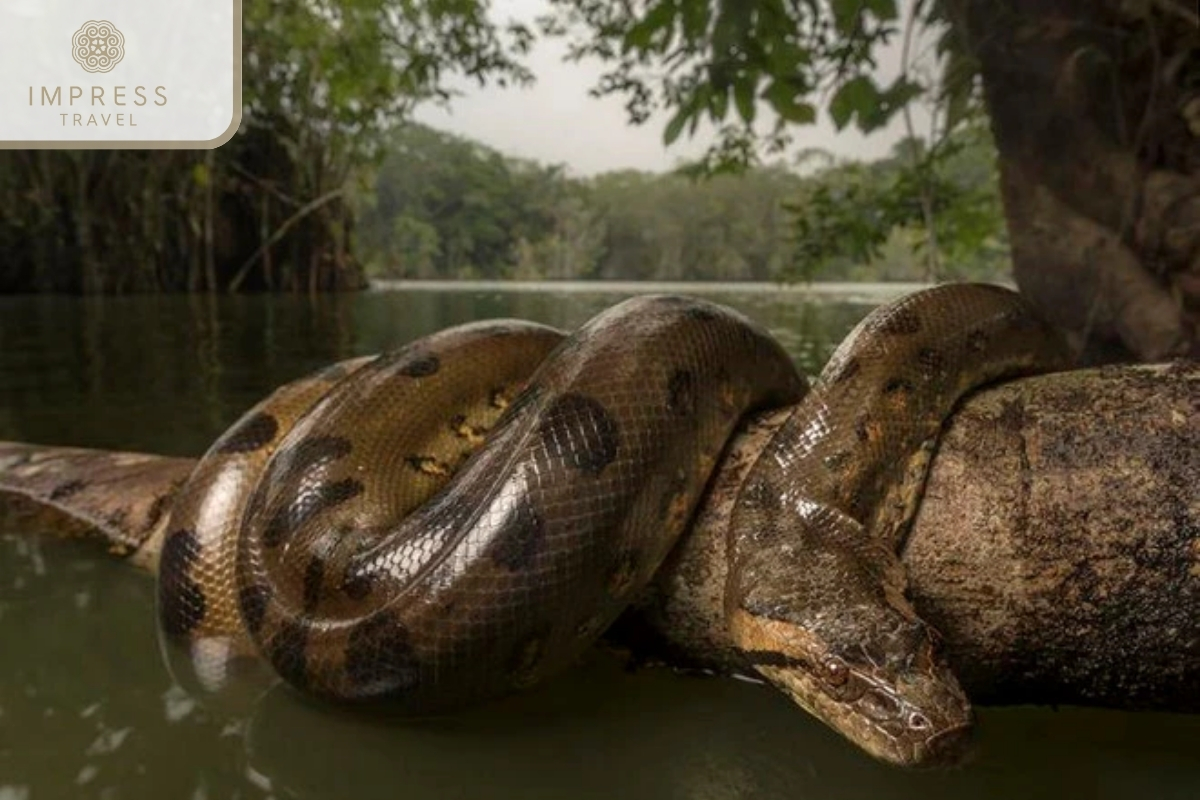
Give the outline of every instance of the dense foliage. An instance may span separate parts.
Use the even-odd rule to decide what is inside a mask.
[[[631,124],[642,124],[658,111],[669,114],[662,136],[668,144],[706,122],[717,128],[716,142],[691,170],[701,175],[737,171],[790,148],[801,131],[825,113],[839,130],[853,126],[865,134],[877,131],[898,116],[904,120],[908,141],[895,149],[885,165],[841,168],[807,190],[798,206],[800,252],[785,276],[811,276],[818,267],[847,256],[858,262],[880,257],[885,246],[897,244],[895,232],[921,252],[924,279],[941,279],[991,270],[1002,244],[993,164],[959,153],[988,145],[976,65],[951,27],[945,0],[637,0],[620,4],[593,0],[550,0],[551,11],[540,20],[543,32],[568,39],[571,58],[599,58],[607,66],[592,94],[623,97]],[[899,73],[885,77],[877,67],[880,49],[901,37]],[[911,106],[919,98],[932,119],[927,136],[917,136]]]
[[[827,109],[837,123],[872,131],[927,87],[907,72],[884,86],[871,75],[873,50],[899,29],[896,1],[660,0],[617,4],[584,0],[553,0],[541,31],[571,37],[576,54],[601,56],[614,65],[597,91],[628,95],[631,120],[638,123],[655,107],[674,111],[664,135],[668,142],[706,117],[719,123],[735,112],[741,125],[726,125],[720,144],[702,163],[666,176],[624,172],[579,181],[552,167],[509,159],[474,144],[403,123],[417,102],[448,97],[447,77],[460,74],[482,82],[523,82],[532,78],[519,61],[534,37],[527,27],[499,23],[484,0],[451,3],[337,0],[315,5],[249,0],[244,7],[244,119],[238,137],[217,151],[42,151],[0,153],[0,291],[283,290],[344,288],[360,284],[363,262],[376,276],[673,279],[923,278],[1000,274],[1006,258],[988,138],[963,110],[971,105],[944,91],[943,123],[929,142],[914,137],[878,164],[834,164],[807,178],[776,156],[743,174],[731,168],[754,162],[760,106],[776,115],[765,141],[781,147],[791,126],[816,119],[815,96],[828,92]],[[939,22],[937,6],[919,1],[910,9],[910,29]]]
[[[387,143],[387,154],[363,200],[359,246],[371,274],[379,277],[676,280],[925,280],[930,274],[926,232],[911,222],[911,194],[905,207],[906,148],[921,146],[902,141],[891,157],[872,163],[834,163],[806,175],[781,163],[698,179],[684,171],[662,174],[620,171],[585,179],[571,178],[560,168],[507,157],[482,145],[418,125],[397,128]],[[973,127],[957,138],[953,157],[939,161],[935,177],[947,202],[938,215],[943,277],[1003,278],[1008,256],[995,179],[994,153],[985,132]]]

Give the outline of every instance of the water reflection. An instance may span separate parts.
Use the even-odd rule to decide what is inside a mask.
[[[0,298],[0,438],[190,455],[200,453],[228,424],[273,387],[323,365],[346,358],[388,349],[448,326],[484,318],[519,317],[571,330],[602,309],[629,296],[629,292],[506,292],[485,291],[370,293],[291,297],[150,296],[121,298]],[[862,304],[805,302],[793,292],[750,291],[717,296],[770,329],[809,375],[819,370],[834,343],[870,307]]]
[[[987,710],[981,715],[980,756],[966,768],[950,772],[905,773],[873,763],[767,688],[732,681],[685,678],[658,671],[626,672],[604,653],[538,692],[450,718],[408,721],[345,713],[310,703],[281,687],[216,708],[201,704],[173,683],[158,654],[152,581],[81,543],[40,540],[18,525],[0,520],[0,800],[67,797],[177,798],[591,798],[938,798],[1193,797],[1200,795],[1200,760],[1193,754],[1200,718],[1077,710]],[[198,454],[240,413],[278,384],[329,362],[392,347],[448,325],[486,317],[523,317],[570,329],[627,294],[622,292],[505,292],[487,287],[465,292],[384,292],[316,298],[0,298],[0,438],[187,454]],[[805,303],[794,293],[753,290],[716,296],[767,326],[811,375],[868,307],[861,304]]]

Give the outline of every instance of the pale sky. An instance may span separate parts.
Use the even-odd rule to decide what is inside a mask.
[[[688,141],[686,132],[669,148],[664,147],[661,134],[668,115],[660,115],[637,127],[628,124],[622,98],[615,96],[594,100],[587,93],[603,70],[601,62],[569,63],[562,60],[566,45],[560,40],[540,41],[525,61],[538,80],[532,87],[503,89],[462,84],[463,96],[454,98],[448,111],[430,104],[417,110],[416,119],[437,128],[478,140],[508,155],[567,166],[580,177],[621,168],[661,171],[673,167],[678,160],[701,155],[712,133],[702,126],[694,139]],[[825,117],[815,125],[794,130],[795,148],[820,147],[840,156],[867,160],[884,155],[905,130],[898,116],[889,127],[866,138],[851,128],[839,133]],[[496,0],[492,13],[499,21],[515,18],[528,21],[549,7],[545,0]],[[900,58],[900,36],[880,55],[881,73],[890,79],[896,75]],[[917,133],[928,134],[928,116],[916,115]]]

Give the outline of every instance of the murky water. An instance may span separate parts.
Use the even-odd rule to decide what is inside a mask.
[[[980,713],[979,756],[964,769],[908,774],[871,762],[768,688],[727,679],[686,678],[653,669],[629,674],[604,653],[536,692],[453,717],[412,721],[351,714],[314,705],[279,687],[248,703],[231,717],[207,711],[175,686],[159,658],[153,616],[153,586],[148,578],[85,544],[40,540],[31,531],[0,527],[0,800],[56,798],[520,798],[922,798],[1200,798],[1200,717],[1061,709],[985,709]],[[391,347],[454,323],[510,315],[571,328],[632,291],[511,291],[484,285],[473,290],[383,291],[319,299],[257,298],[0,299],[0,439],[196,455],[243,410],[278,384],[334,360]],[[766,324],[807,372],[816,372],[842,334],[890,290],[856,290],[842,297],[754,289],[708,293]]]

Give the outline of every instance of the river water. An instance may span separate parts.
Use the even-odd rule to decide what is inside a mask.
[[[399,720],[330,710],[277,687],[229,714],[210,712],[174,684],[157,651],[151,580],[86,543],[48,540],[0,525],[0,800],[59,798],[385,798],[586,798],[731,800],[735,798],[1200,798],[1200,717],[1077,709],[981,709],[976,757],[962,769],[905,773],[870,761],[767,687],[727,679],[686,677],[655,669],[626,672],[611,656],[597,652],[576,669],[538,690],[479,709],[439,719]],[[268,297],[0,298],[0,439],[197,456],[239,414],[277,385],[328,362],[393,347],[451,324],[498,316],[524,317],[568,328],[637,290],[678,291],[679,287],[480,285],[387,286],[364,294],[310,298]],[[808,375],[817,372],[837,342],[871,306],[910,286],[839,286],[818,291],[692,286],[682,288],[734,306],[769,327]]]

